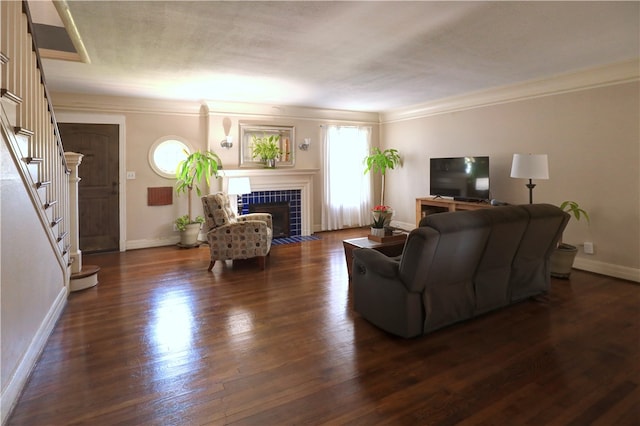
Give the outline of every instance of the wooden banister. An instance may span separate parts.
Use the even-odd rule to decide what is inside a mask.
[[[3,129],[10,143],[12,154],[19,160],[25,181],[36,206],[41,206],[39,213],[41,220],[57,230],[49,231],[49,239],[58,252],[60,263],[66,266],[68,261],[59,246],[60,237],[68,244],[69,238],[70,207],[69,202],[69,176],[71,172],[66,160],[63,146],[49,91],[47,85],[28,4],[25,0],[20,2],[0,1],[0,65],[2,69],[0,76],[0,103],[7,121],[3,123]],[[49,217],[55,218],[51,223]]]

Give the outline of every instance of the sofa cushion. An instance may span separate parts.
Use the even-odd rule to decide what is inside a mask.
[[[524,208],[516,207],[496,207],[489,209],[483,209],[480,214],[485,216],[490,224],[491,231],[483,254],[478,265],[474,280],[476,303],[475,312],[479,314],[506,305],[510,302],[509,284],[511,276],[512,265],[517,249],[520,244],[529,221],[529,215]]]
[[[547,204],[534,204],[521,206],[529,215],[529,222],[514,258],[510,283],[510,301],[518,301],[539,293],[548,291],[550,283],[549,259],[569,219],[569,215],[555,206]]]
[[[425,311],[424,332],[436,329],[448,324],[470,318],[475,314],[475,299],[474,278],[477,265],[484,251],[490,231],[490,223],[487,217],[472,211],[464,212],[441,213],[432,215],[424,222],[426,226],[439,233],[438,243],[430,267],[423,278],[425,285],[423,295],[423,300]]]

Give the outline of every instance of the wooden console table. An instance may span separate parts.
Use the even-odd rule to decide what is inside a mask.
[[[434,213],[448,212],[483,209],[492,207],[489,203],[483,202],[473,202],[455,201],[451,199],[428,197],[421,198],[416,198],[416,228],[422,218]]]

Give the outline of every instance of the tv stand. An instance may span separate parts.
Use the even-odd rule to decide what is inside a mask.
[[[448,199],[433,197],[424,197],[420,198],[416,198],[416,228],[419,224],[420,220],[430,214],[445,212],[449,212],[481,209],[488,208],[492,208],[491,204],[476,200],[473,202]]]

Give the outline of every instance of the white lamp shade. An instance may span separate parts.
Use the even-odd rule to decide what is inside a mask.
[[[250,181],[249,177],[237,177],[233,178],[229,178],[228,185],[227,193],[231,195],[238,195],[247,194],[251,193]]]
[[[514,178],[539,179],[549,179],[548,164],[548,158],[547,154],[514,154],[511,171],[511,177]]]

